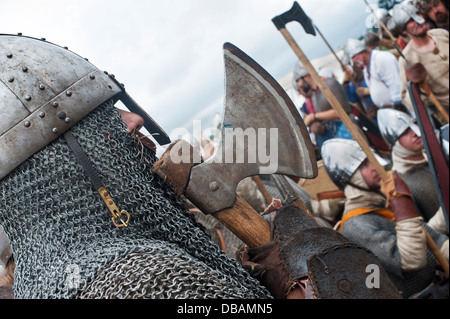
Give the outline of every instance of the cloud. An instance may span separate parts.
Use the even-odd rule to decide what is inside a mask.
[[[12,2],[3,1],[0,16],[3,34],[22,32],[27,35],[45,39],[66,47],[89,59],[94,65],[115,75],[120,82],[124,83],[131,96],[146,109],[148,113],[168,131],[176,127],[186,125],[191,117],[201,116],[221,111],[224,77],[222,46],[225,41],[233,43],[253,58],[277,79],[292,71],[296,58],[270,20],[291,8],[293,0],[180,0],[176,1],[108,0],[79,0],[75,2],[56,0],[16,0]],[[365,32],[351,22],[360,19],[362,25],[367,15],[361,0],[316,0],[301,2],[302,7],[335,46],[343,45],[342,34]],[[287,26],[309,56],[329,53],[322,40],[306,35],[297,23]]]

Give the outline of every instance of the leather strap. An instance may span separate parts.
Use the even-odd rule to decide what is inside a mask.
[[[101,178],[95,170],[86,154],[83,150],[78,143],[76,139],[70,131],[66,131],[64,134],[64,137],[72,151],[73,151],[78,162],[83,168],[87,177],[89,178],[93,185],[96,190],[104,186]]]
[[[120,211],[115,204],[106,188],[105,188],[101,178],[93,166],[87,155],[81,147],[73,135],[70,130],[64,133],[64,137],[69,146],[74,153],[77,160],[79,164],[84,168],[85,174],[90,180],[94,187],[99,193],[112,215],[112,221],[115,226],[119,228],[128,227],[130,219],[130,214],[124,210]],[[122,216],[126,216],[124,220]]]

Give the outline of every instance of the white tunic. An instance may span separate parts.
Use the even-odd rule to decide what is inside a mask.
[[[402,84],[400,76],[398,61],[392,53],[384,51],[374,50],[371,53],[370,65],[364,69],[364,74],[371,93],[371,97],[376,106],[380,108],[386,105],[393,104],[401,102],[401,94]]]

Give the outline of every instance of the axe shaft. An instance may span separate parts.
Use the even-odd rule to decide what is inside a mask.
[[[314,26],[316,30],[327,46],[332,53],[335,57],[341,66],[341,67],[345,72],[345,67],[344,65],[333,49],[330,44],[326,39],[322,33],[316,25],[314,25]],[[353,79],[350,80],[357,86],[355,80]]]
[[[430,87],[425,83],[421,83],[420,85],[421,87],[426,93],[428,95],[439,111],[441,115],[446,122],[447,125],[449,122],[449,116],[445,110],[442,105],[437,99],[433,92],[432,92]]]
[[[263,195],[267,205],[270,205],[273,199],[272,197],[261,180],[259,176],[253,176],[252,178],[253,180],[257,185],[262,194]]]
[[[449,274],[449,264],[442,253],[439,249],[434,241],[426,229],[423,226],[423,231],[425,232],[427,244],[428,247],[436,258],[439,263],[442,267],[448,276]]]
[[[343,107],[317,72],[314,67],[298,45],[290,33],[285,27],[279,30],[285,39],[307,70],[329,102],[338,115],[341,120],[350,132],[354,138],[359,144],[369,160],[373,165],[377,172],[383,180],[387,180],[388,176],[386,171],[376,159],[368,143],[360,132],[351,120],[349,116],[345,111]]]
[[[341,60],[331,46],[317,26],[314,23],[314,27],[327,46],[339,63],[343,71],[345,72],[347,71],[345,66]],[[352,76],[350,80],[355,87],[355,88],[359,88],[359,86],[356,81]],[[370,105],[365,97],[361,97],[361,100],[369,105]],[[367,115],[367,112],[363,108],[359,110],[366,115]]]
[[[238,195],[236,195],[236,201],[233,207],[211,214],[221,222],[240,239],[250,247],[257,247],[269,243],[271,239],[270,230],[270,225],[243,199]]]

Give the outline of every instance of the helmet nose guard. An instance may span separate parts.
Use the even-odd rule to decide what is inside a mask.
[[[123,86],[105,72],[101,71],[85,59],[67,49],[39,39],[17,35],[0,34],[0,180],[31,156],[68,130],[95,108],[110,99],[121,100],[131,111],[143,116],[149,129],[150,134],[155,132],[155,126],[162,134],[158,135],[159,142],[170,142],[167,136],[124,90]]]

